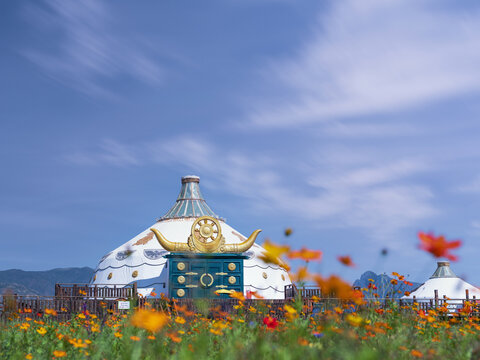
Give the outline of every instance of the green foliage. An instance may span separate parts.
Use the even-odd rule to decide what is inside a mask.
[[[168,314],[169,322],[156,335],[130,324],[129,315],[111,314],[105,319],[80,315],[67,322],[59,322],[55,315],[46,315],[41,320],[14,318],[0,326],[0,359],[25,359],[28,354],[34,359],[51,359],[66,352],[65,359],[180,359],[184,360],[215,359],[227,360],[248,359],[272,359],[277,360],[304,359],[383,359],[411,359],[420,354],[425,358],[467,359],[480,355],[479,328],[475,318],[450,320],[435,313],[418,316],[416,312],[395,307],[383,312],[378,309],[366,309],[354,314],[348,307],[334,309],[312,317],[303,316],[300,302],[286,309],[286,318],[279,321],[279,325],[269,330],[262,321],[269,313],[269,307],[243,309],[239,316],[205,311],[201,314],[192,315],[179,312]]]

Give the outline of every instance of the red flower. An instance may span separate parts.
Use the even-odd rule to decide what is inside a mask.
[[[454,249],[460,247],[462,243],[460,240],[451,241],[447,241],[443,235],[435,237],[433,233],[429,233],[419,232],[418,236],[420,240],[420,249],[424,250],[430,253],[437,258],[441,257],[445,257],[453,261],[459,260],[458,257],[448,252],[450,249]]]
[[[351,267],[354,267],[355,265],[350,257],[351,256],[338,256],[337,258],[339,262],[340,262],[344,265]]]
[[[274,329],[279,326],[277,319],[269,316],[268,316],[263,319],[263,323],[267,326],[268,329]]]

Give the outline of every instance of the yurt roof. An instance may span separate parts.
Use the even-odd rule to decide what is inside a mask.
[[[200,178],[194,175],[190,175],[182,177],[182,187],[175,203],[169,211],[165,215],[160,218],[160,220],[177,219],[194,217],[209,216],[219,219],[219,216],[214,213],[207,204],[200,190],[199,184]]]
[[[466,299],[466,290],[468,290],[470,299],[472,296],[480,297],[480,289],[472,285],[455,275],[455,273],[451,270],[449,261],[441,261],[437,263],[437,268],[433,275],[423,284],[420,286],[408,296],[404,296],[403,299],[413,299],[414,296],[417,300],[426,299],[433,299],[435,296],[435,290],[438,290],[438,297],[441,298],[445,297],[451,299]]]

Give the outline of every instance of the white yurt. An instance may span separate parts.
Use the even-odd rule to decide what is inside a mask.
[[[169,278],[166,255],[170,253],[167,249],[188,249],[193,232],[193,228],[197,225],[199,218],[207,217],[212,220],[213,228],[208,224],[203,224],[200,230],[209,235],[220,231],[222,235],[222,249],[234,249],[246,257],[243,263],[243,285],[244,293],[247,297],[251,292],[255,292],[266,299],[283,299],[285,286],[291,284],[290,278],[285,270],[281,267],[263,262],[259,257],[263,252],[263,248],[254,242],[260,230],[248,229],[251,234],[248,238],[228,224],[211,210],[204,199],[199,187],[200,178],[194,175],[182,177],[180,194],[171,209],[155,223],[150,226],[127,242],[102,257],[97,266],[91,282],[92,285],[109,285],[124,286],[137,282],[138,292],[144,296],[151,296],[152,291],[157,296],[163,295],[168,296]]]
[[[468,290],[468,294],[470,301],[474,297],[480,300],[480,289],[459,278],[451,269],[449,261],[441,261],[437,263],[437,268],[433,275],[423,284],[418,287],[415,291],[411,292],[409,296],[402,297],[402,299],[413,299],[414,297],[418,301],[429,301],[435,298],[435,291],[438,291],[438,298],[442,299],[445,297],[453,300],[448,303],[461,302],[462,299],[466,299]]]

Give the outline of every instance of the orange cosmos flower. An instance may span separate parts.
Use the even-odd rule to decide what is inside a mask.
[[[320,251],[318,251],[307,249],[303,247],[301,250],[293,251],[289,252],[287,255],[288,258],[293,259],[299,259],[303,260],[307,262],[312,261],[320,261],[322,257],[323,253]]]
[[[56,316],[57,316],[57,311],[53,309],[50,309],[46,308],[45,310],[45,314]]]
[[[158,312],[154,310],[148,310],[138,309],[132,317],[131,320],[132,325],[141,328],[145,329],[153,333],[155,333],[162,329],[168,322],[169,318],[166,314],[162,312]]]
[[[137,336],[131,336],[130,339],[134,341],[138,341],[141,339]]]
[[[435,237],[433,233],[429,233],[419,232],[418,236],[420,240],[420,249],[424,250],[430,253],[437,258],[441,257],[445,257],[453,261],[458,260],[458,257],[448,252],[450,249],[454,249],[460,247],[462,243],[461,240],[447,241],[443,235]]]
[[[245,301],[245,298],[242,292],[237,292],[235,291],[229,294],[231,295],[228,295],[232,298],[234,298],[240,301]]]
[[[355,265],[350,257],[351,256],[338,256],[337,258],[339,262],[341,262],[343,265],[351,267],[355,267]]]
[[[324,278],[317,274],[314,278],[315,281],[320,288],[323,294],[332,296],[337,297],[341,299],[350,299],[354,296],[352,286],[344,281],[339,277],[335,275],[332,275],[328,278]]]
[[[258,257],[265,262],[275,264],[280,266],[288,270],[288,265],[281,260],[281,256],[289,251],[289,246],[283,245],[277,245],[271,242],[267,239],[263,244],[264,252]]]
[[[67,355],[65,351],[58,350],[54,350],[56,351],[53,351],[53,356],[57,358],[64,357]]]
[[[301,282],[309,278],[310,276],[310,274],[308,272],[306,267],[300,267],[297,272],[298,273],[290,274],[290,275],[293,281],[296,282]]]
[[[167,336],[168,337],[174,342],[176,343],[180,343],[182,339],[179,337],[178,337],[176,333],[168,333]]]
[[[415,350],[411,350],[410,354],[414,357],[418,357],[419,358],[423,357],[423,353],[419,351],[414,349]]]

